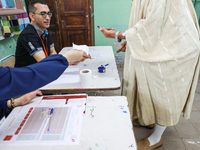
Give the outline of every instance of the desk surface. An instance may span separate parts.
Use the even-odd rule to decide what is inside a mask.
[[[62,150],[70,149],[68,150],[136,150],[136,144],[135,139],[132,128],[129,111],[127,102],[126,97],[120,96],[115,97],[88,97],[88,100],[85,117],[84,115],[83,119],[80,142],[79,145],[71,146],[60,146],[62,145],[56,146],[14,146],[16,147],[10,146],[0,146],[0,149],[7,150],[13,150],[13,148],[16,150],[42,150],[46,149],[51,150],[57,149]],[[32,105],[38,101],[38,98],[35,98],[35,102],[30,104]]]
[[[89,52],[91,55],[92,59],[81,62],[77,65],[73,66],[69,66],[69,67],[74,68],[79,68],[79,70],[85,69],[89,69],[92,70],[92,74],[97,78],[92,78],[92,86],[84,87],[82,87],[80,83],[72,84],[62,84],[54,85],[48,84],[40,89],[44,92],[56,92],[81,91],[88,91],[107,90],[116,90],[121,88],[121,84],[116,64],[114,55],[113,50],[111,46],[92,46],[94,47],[89,47]],[[105,65],[108,64],[106,67],[106,72],[104,73],[99,73],[98,71],[98,67],[102,65]],[[70,47],[66,47],[62,49],[60,53],[62,54],[72,48]]]

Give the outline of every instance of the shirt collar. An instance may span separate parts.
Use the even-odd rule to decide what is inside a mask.
[[[48,36],[48,32],[46,28],[44,31],[44,32],[37,26],[31,21],[31,25],[35,28],[39,35],[43,37],[44,38],[47,34]]]

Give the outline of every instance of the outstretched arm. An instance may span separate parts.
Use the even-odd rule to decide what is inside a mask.
[[[98,27],[100,31],[104,34],[105,37],[110,38],[115,38],[115,34],[117,31],[115,29],[111,28],[106,28]],[[125,32],[119,32],[118,37],[118,39],[125,39],[125,35],[124,37],[123,34]]]

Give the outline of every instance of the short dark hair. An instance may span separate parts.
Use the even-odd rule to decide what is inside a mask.
[[[41,0],[34,0],[30,1],[28,8],[29,9],[29,13],[31,12],[33,12],[31,13],[36,12],[37,9],[34,5],[37,3],[47,5],[47,3],[45,1]]]

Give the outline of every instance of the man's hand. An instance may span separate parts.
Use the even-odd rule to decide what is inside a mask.
[[[105,37],[110,38],[115,38],[115,36],[116,30],[115,30],[112,28],[105,28],[107,29],[99,27],[99,30],[103,33]]]
[[[120,49],[116,51],[118,53],[122,51],[123,52],[127,51],[126,50],[127,41],[123,42]]]
[[[64,54],[63,53],[64,58],[65,56],[66,58],[70,64],[76,64],[80,62],[81,61],[82,62],[86,59],[91,59],[91,56],[86,54],[84,51],[75,49],[72,49],[68,51]]]

